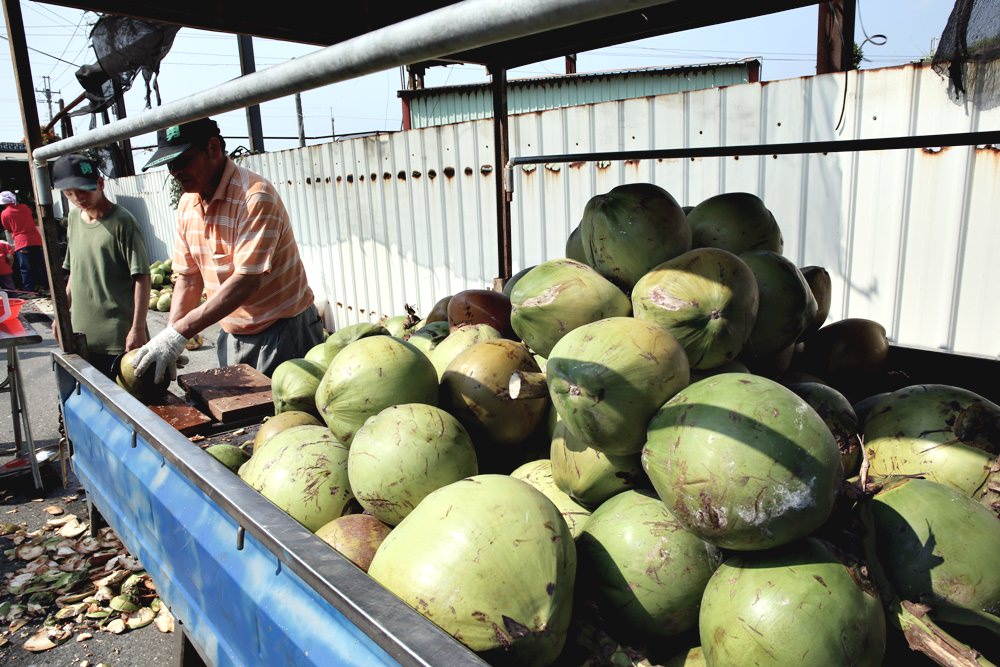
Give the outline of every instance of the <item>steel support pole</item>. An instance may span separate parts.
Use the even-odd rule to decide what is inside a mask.
[[[251,151],[255,153],[261,153],[265,152],[260,108],[259,105],[248,105],[246,111],[248,133]],[[241,75],[246,75],[256,71],[256,67],[252,39],[251,35],[239,34],[237,38],[241,71]]]
[[[495,167],[494,172],[497,218],[498,273],[494,283],[494,289],[501,290],[512,274],[511,215],[511,196],[506,186],[506,165],[508,161],[509,149],[507,92],[507,82],[506,69],[499,65],[490,65],[489,70],[492,80],[491,85],[492,93]]]

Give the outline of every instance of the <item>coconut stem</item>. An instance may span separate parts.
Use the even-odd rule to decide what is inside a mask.
[[[516,400],[541,398],[549,396],[545,374],[541,372],[522,371],[518,370],[511,375],[508,386],[509,397]]]
[[[866,562],[870,577],[878,589],[889,622],[903,632],[911,649],[923,653],[936,663],[945,667],[997,667],[976,650],[958,641],[936,624],[928,615],[930,608],[899,598],[884,572],[877,557],[874,541],[874,524],[869,500],[863,500],[859,507],[864,534],[863,539]]]

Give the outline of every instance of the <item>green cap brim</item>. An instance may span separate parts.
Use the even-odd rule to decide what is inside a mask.
[[[185,145],[172,146],[159,148],[142,168],[143,171],[169,163],[178,157],[192,145],[190,143]]]

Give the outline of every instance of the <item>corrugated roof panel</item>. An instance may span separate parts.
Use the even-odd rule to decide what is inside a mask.
[[[536,80],[532,79],[508,81],[508,113],[512,115],[603,102],[671,93],[702,88],[733,85],[749,81],[750,64],[744,62],[687,68],[636,70],[571,76],[563,78],[552,77]],[[431,88],[418,91],[405,91],[410,102],[410,120],[412,129],[492,117],[492,96],[488,85],[484,85]]]

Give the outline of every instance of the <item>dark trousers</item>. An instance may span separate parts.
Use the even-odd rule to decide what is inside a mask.
[[[38,289],[48,289],[48,283],[42,246],[27,246],[15,252],[21,277],[22,286],[25,291],[34,292]]]

